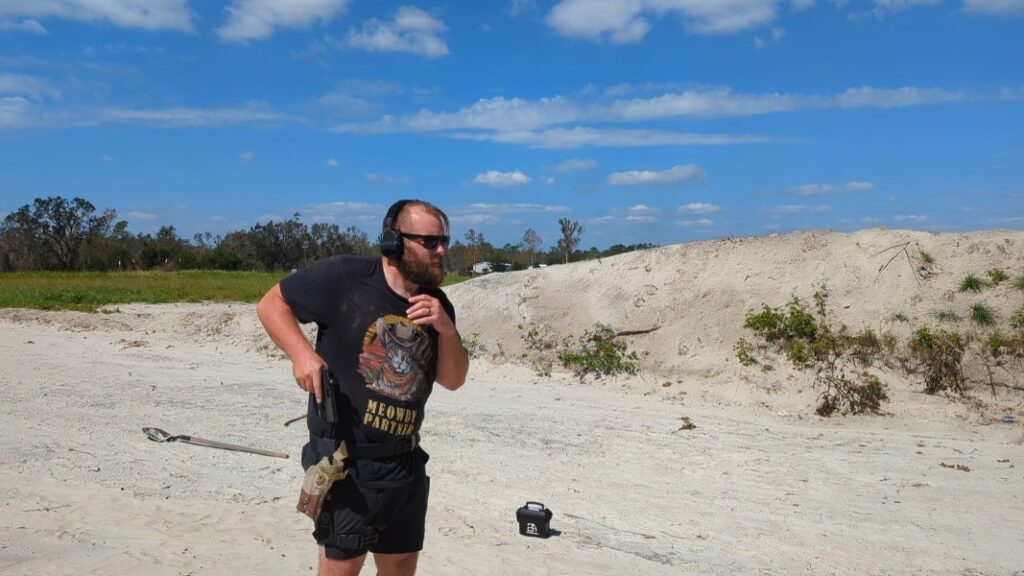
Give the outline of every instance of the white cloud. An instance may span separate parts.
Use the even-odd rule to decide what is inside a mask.
[[[47,33],[45,28],[36,20],[32,19],[14,20],[8,20],[4,19],[0,21],[0,31],[26,32],[31,33],[44,35]]]
[[[772,27],[771,32],[771,42],[777,44],[785,37],[785,29],[781,27]],[[764,40],[758,35],[755,39],[755,47],[760,48],[764,48],[769,45],[769,41]]]
[[[564,36],[599,41],[606,40],[618,44],[640,42],[651,28],[649,17],[659,17],[671,12],[681,17],[689,30],[701,34],[717,34],[734,32],[769,23],[774,20],[776,0],[562,0],[551,9],[546,18],[546,23]]]
[[[698,181],[705,181],[707,177],[706,172],[698,166],[691,164],[687,165],[678,165],[663,171],[637,170],[613,173],[608,178],[608,184],[615,186],[665,185],[670,185]]]
[[[349,47],[370,51],[393,52],[403,52],[417,54],[430,58],[436,58],[447,55],[449,51],[446,43],[441,35],[448,30],[444,23],[421,9],[411,6],[403,6],[396,10],[393,21],[387,22],[374,18],[363,23],[361,30],[350,30],[346,42]]]
[[[806,95],[783,93],[743,94],[724,88],[668,92],[655,97],[596,101],[592,103],[579,102],[564,96],[547,97],[534,100],[498,97],[480,100],[469,106],[450,112],[437,112],[425,109],[405,117],[386,116],[375,122],[341,125],[336,131],[362,133],[424,132],[454,130],[491,130],[514,133],[527,133],[555,126],[588,121],[603,122],[623,122],[692,117],[701,118],[738,117],[804,110],[870,107],[888,108],[993,98],[1018,100],[1024,98],[1024,92],[1004,91],[991,95],[969,95],[964,92],[910,87],[891,89],[867,87],[857,87],[832,95]]]
[[[553,177],[545,177],[544,179],[544,183],[548,185],[552,185],[556,183],[556,179]]]
[[[56,99],[60,97],[60,92],[55,88],[46,82],[29,75],[14,73],[0,72],[0,95],[19,96],[26,96],[36,100],[47,98],[50,99]]]
[[[379,183],[392,185],[397,184],[403,184],[409,182],[410,178],[408,176],[398,177],[394,177],[386,175],[373,173],[367,173],[364,178],[369,182]]]
[[[849,89],[833,98],[827,100],[824,107],[856,108],[867,107],[892,108],[963,101],[970,98],[965,92],[909,87],[890,89],[867,87]]]
[[[326,163],[328,167],[332,168],[336,168],[339,167],[339,162],[334,158],[329,158]]]
[[[22,97],[0,97],[0,128],[19,128],[28,126],[32,124],[32,105],[28,100]]]
[[[1010,16],[1024,14],[1024,0],[964,0],[964,6],[967,12],[976,14],[1000,16]]]
[[[775,138],[752,135],[733,135],[678,133],[650,130],[606,130],[580,127],[563,129],[559,128],[541,131],[456,132],[446,133],[447,136],[462,139],[526,145],[531,147],[553,149],[571,149],[585,146],[606,147],[624,147],[712,145],[746,144],[772,142]]]
[[[468,206],[473,211],[504,213],[560,213],[569,212],[570,210],[567,206],[555,205],[547,205],[527,203],[504,203],[500,204],[490,203],[475,203]]]
[[[508,15],[514,17],[537,8],[535,0],[511,0],[505,5],[504,12]]]
[[[109,154],[104,154],[101,158],[101,162],[108,163],[113,162],[113,157]]]
[[[681,227],[711,226],[715,223],[711,219],[705,218],[695,220],[681,220],[677,222],[677,225]]]
[[[231,41],[243,41],[263,39],[271,36],[277,27],[306,28],[317,22],[329,22],[345,12],[350,0],[234,0],[226,9],[228,21],[216,31],[222,40]]]
[[[876,7],[873,12],[875,15],[880,17],[888,14],[905,10],[921,5],[935,5],[941,3],[943,0],[873,0]]]
[[[560,172],[583,171],[589,170],[593,168],[597,165],[596,161],[589,159],[580,159],[572,158],[564,161],[557,165],[553,170]]]
[[[677,211],[681,213],[702,214],[706,214],[715,213],[721,210],[721,206],[717,205],[705,203],[689,203],[678,207]]]
[[[347,117],[364,117],[376,113],[382,109],[385,97],[404,93],[405,89],[399,84],[382,81],[368,81],[353,79],[343,80],[333,91],[319,97],[314,101],[318,106],[328,109],[333,113]]]
[[[26,18],[20,24],[29,26],[29,31],[37,31],[43,27],[34,19],[57,18],[91,22],[105,21],[120,27],[153,30],[169,30],[192,31],[191,16],[187,0],[0,0],[0,20]]]
[[[239,157],[242,161],[247,163],[252,161],[255,157],[255,153],[250,151],[246,151],[239,153]]]
[[[296,210],[302,215],[303,220],[310,221],[334,221],[336,217],[343,218],[347,225],[354,224],[360,224],[379,229],[381,218],[387,207],[371,203],[342,201],[306,205]],[[280,221],[283,218],[272,218]],[[268,220],[264,216],[261,221]]]
[[[588,224],[595,225],[599,225],[608,224],[613,222],[617,220],[616,216],[607,215],[605,216],[598,217],[588,220]]]
[[[239,108],[215,109],[184,108],[148,109],[106,108],[92,115],[85,115],[78,122],[83,125],[114,123],[186,127],[215,126],[267,122],[276,122],[289,120],[289,118],[258,105]]]
[[[899,222],[908,222],[921,223],[925,222],[929,220],[928,216],[922,215],[911,214],[909,215],[897,215],[893,217],[894,221]]]
[[[672,118],[727,118],[811,110],[908,107],[965,101],[1024,100],[1024,90],[1008,89],[979,93],[910,87],[894,88],[857,87],[832,95],[777,93],[750,94],[736,93],[727,88],[690,90],[663,93],[650,98],[612,99],[596,90],[582,91],[576,98],[558,95],[533,100],[499,97],[479,100],[471,105],[452,111],[422,110],[407,116],[384,116],[375,121],[347,123],[336,127],[335,132],[371,134],[420,132],[438,132],[453,138],[523,145],[537,148],[568,149],[586,146],[634,147],[643,146],[726,145],[775,142],[777,138],[745,134],[702,134],[669,132],[639,128],[607,128],[607,124],[628,124]],[[602,127],[591,127],[587,123],[601,123]],[[613,92],[620,94],[631,90],[622,89]]]
[[[626,217],[626,222],[647,223],[656,222],[657,218],[655,216],[645,215],[630,215]]]
[[[862,182],[854,181],[847,184],[838,186],[830,184],[807,184],[795,187],[790,189],[791,192],[798,195],[812,195],[835,194],[854,192],[866,192],[874,189],[874,185],[869,182]]]
[[[462,215],[453,215],[449,218],[454,223],[475,225],[480,224],[494,224],[500,222],[500,218],[492,214],[466,214]]]
[[[771,213],[778,215],[811,214],[829,213],[833,211],[832,207],[820,205],[818,206],[798,205],[784,205],[771,208]]]
[[[791,0],[790,3],[793,10],[802,10],[811,7],[815,5],[815,0]]]
[[[520,171],[508,172],[501,172],[493,170],[479,174],[474,178],[473,182],[477,184],[499,187],[521,186],[527,184],[531,181],[530,177]]]
[[[156,217],[156,215],[151,213],[139,211],[131,211],[126,214],[127,218],[131,220],[154,220]]]

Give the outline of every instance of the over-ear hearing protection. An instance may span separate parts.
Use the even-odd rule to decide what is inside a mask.
[[[403,199],[393,204],[387,212],[382,226],[382,230],[378,240],[381,254],[386,257],[391,258],[401,258],[404,248],[404,242],[396,226],[398,216],[403,208],[413,200]]]

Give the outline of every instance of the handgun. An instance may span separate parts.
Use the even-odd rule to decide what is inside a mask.
[[[321,393],[322,402],[317,405],[318,415],[322,422],[330,424],[336,423],[338,419],[337,408],[337,383],[327,366],[321,366]]]

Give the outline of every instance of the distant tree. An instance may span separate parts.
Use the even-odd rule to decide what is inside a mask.
[[[354,226],[350,226],[343,231],[334,223],[314,223],[309,229],[307,240],[309,244],[306,251],[312,261],[340,254],[355,254],[366,255],[370,253],[370,242],[366,233]]]
[[[530,256],[530,266],[533,266],[536,262],[536,253],[543,241],[540,235],[532,228],[528,228],[524,233],[521,243],[522,249]]]
[[[482,232],[477,232],[470,227],[465,234],[466,244],[472,257],[472,263],[479,262],[489,250],[486,250],[489,246]]]
[[[578,221],[562,218],[558,221],[562,236],[557,243],[558,251],[564,255],[564,262],[568,263],[569,257],[581,241],[581,236],[584,228]]]
[[[508,260],[502,252],[497,250],[493,250],[487,259],[487,261],[490,265],[493,272],[504,272],[508,263]]]
[[[112,210],[106,210],[97,215],[95,205],[77,196],[70,201],[58,196],[44,199],[36,198],[32,205],[25,205],[5,217],[4,228],[10,230],[24,241],[29,241],[35,249],[46,255],[58,269],[73,270],[79,266],[82,247],[86,242],[106,235],[117,213]],[[43,267],[50,267],[44,262]]]
[[[306,259],[306,251],[309,245],[306,226],[298,220],[300,214],[296,213],[292,219],[277,223],[270,221],[265,224],[256,224],[248,232],[250,246],[257,262],[266,270],[288,270],[299,267]]]

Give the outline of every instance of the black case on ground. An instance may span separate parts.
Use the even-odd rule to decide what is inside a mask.
[[[550,521],[553,515],[552,511],[546,508],[542,503],[534,502],[528,502],[523,507],[518,508],[516,514],[519,525],[519,532],[521,535],[545,538],[549,537],[550,525]]]

